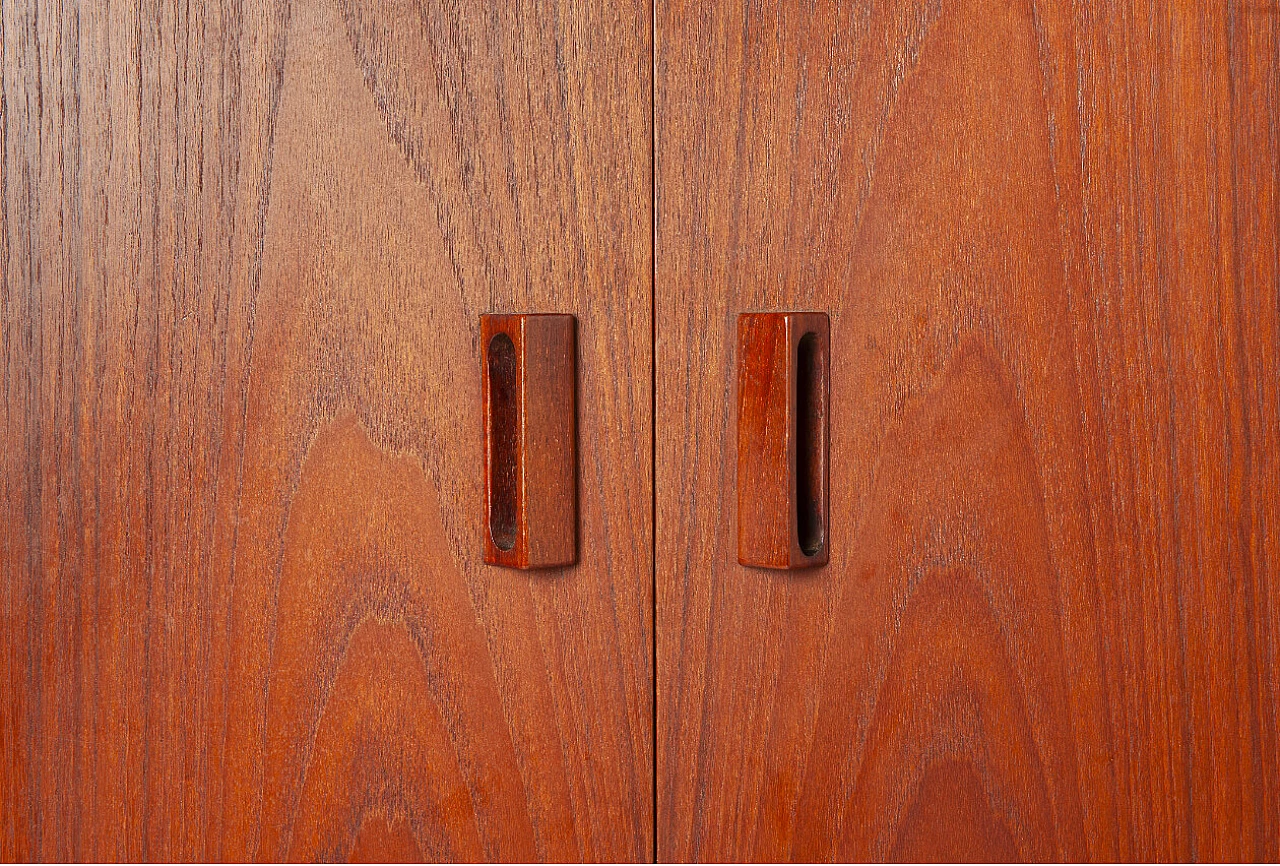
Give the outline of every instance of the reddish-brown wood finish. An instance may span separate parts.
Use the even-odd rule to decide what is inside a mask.
[[[1275,860],[1280,858],[1280,115],[1280,17],[1273,2],[902,0],[768,5],[744,0],[660,0],[656,15],[656,405],[659,857],[664,860],[996,859]],[[831,318],[830,565],[806,573],[742,568],[736,561],[734,343],[740,310],[825,309]]]
[[[749,313],[738,316],[737,351],[737,476],[738,562],[745,566],[780,569],[796,569],[824,565],[828,560],[827,428],[829,323],[825,313]]]
[[[520,569],[562,567],[576,562],[575,322],[572,315],[546,314],[488,314],[481,317],[482,393],[485,445],[484,449],[486,530],[484,545],[486,562]]]
[[[475,3],[381,0],[30,2],[3,6],[0,342],[0,858],[54,860],[436,859],[643,860],[652,856],[650,360],[650,11],[646,3],[623,0]],[[485,565],[479,315],[490,310],[555,310],[577,317],[580,485],[578,564],[551,577]]]

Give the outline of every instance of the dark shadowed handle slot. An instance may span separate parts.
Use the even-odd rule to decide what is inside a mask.
[[[806,556],[812,556],[821,550],[824,540],[824,518],[825,498],[823,494],[825,469],[824,462],[826,426],[826,360],[822,344],[817,334],[811,332],[804,335],[797,345],[795,434],[796,460],[796,513],[799,545]]]
[[[504,551],[513,549],[517,535],[518,453],[520,422],[520,411],[518,365],[515,347],[508,334],[498,333],[491,339],[488,346],[489,400],[488,415],[491,426],[489,433],[491,485],[489,523],[490,532],[495,545]]]

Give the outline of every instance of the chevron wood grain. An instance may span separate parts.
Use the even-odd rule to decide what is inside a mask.
[[[0,541],[0,857],[7,860],[479,859],[634,860],[652,855],[650,353],[650,10],[641,3],[513,3],[488,7],[368,0],[182,3],[135,1],[80,5],[32,1],[3,8],[3,294],[0,298]],[[572,313],[580,324],[578,397],[581,542],[577,566],[530,574],[484,566],[479,314],[532,308]]]
[[[1275,860],[1280,858],[1280,215],[1280,19],[1272,3],[902,0],[773,6],[742,0],[656,3],[656,362],[658,853],[661,860]],[[830,564],[802,573],[741,568],[735,559],[735,448],[730,382],[739,312],[792,309],[830,312]]]

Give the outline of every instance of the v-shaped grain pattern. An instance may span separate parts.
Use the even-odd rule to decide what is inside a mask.
[[[1273,859],[1280,858],[1280,749],[1275,711],[1280,663],[1280,211],[1276,210],[1280,166],[1280,18],[1264,5],[874,0],[776,9],[753,2],[663,0],[656,9],[656,356],[658,847],[661,860]],[[733,333],[740,311],[827,310],[831,335],[830,565],[808,573],[741,569],[734,558]]]
[[[651,643],[649,9],[634,3],[515,3],[492,7],[348,0],[191,4],[142,1],[73,7],[49,2],[4,8],[3,431],[0,670],[0,855],[5,859],[646,859],[652,851]],[[484,566],[478,314],[540,309],[574,313],[579,327],[579,565],[530,576]]]

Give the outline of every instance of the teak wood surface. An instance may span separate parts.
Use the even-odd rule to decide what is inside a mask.
[[[651,11],[633,0],[480,4],[347,0],[188,3],[146,0],[77,4],[31,0],[3,6],[0,443],[0,858],[7,860],[481,859],[644,860],[652,857],[651,127]],[[490,310],[571,312],[579,323],[581,539],[576,567],[539,574],[485,566],[479,315]]]
[[[762,859],[1280,859],[1280,18],[1272,2],[897,0],[768,6],[748,0],[517,0],[488,4],[358,0],[25,2],[0,12],[0,261],[0,860],[488,859]],[[479,313],[535,310],[573,313],[578,323],[579,564],[547,573],[485,566]],[[738,312],[792,308],[831,314],[829,565],[797,572],[750,570],[736,564],[734,338]]]
[[[977,859],[1220,860],[1280,859],[1280,235],[1280,17],[1274,2],[997,2],[993,0],[764,4],[743,0],[656,2],[656,487],[658,854],[661,860]],[[802,573],[746,569],[735,561],[734,406],[726,394],[741,310],[828,310],[831,323],[830,564]]]

